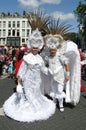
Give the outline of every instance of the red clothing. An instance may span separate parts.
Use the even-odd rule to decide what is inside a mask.
[[[20,51],[19,47],[17,50],[16,48],[16,59],[17,59],[20,52]]]
[[[81,50],[79,50],[81,62],[82,61],[85,59],[83,55]]]
[[[82,85],[82,81],[81,83],[81,92],[86,92],[86,87]]]
[[[18,71],[23,60],[23,57],[21,60],[17,60],[15,63],[15,76],[17,76],[18,72]]]
[[[86,88],[82,83],[82,76],[81,78],[81,92],[86,92]],[[81,50],[79,50],[81,62],[82,61],[85,59],[83,55]],[[81,72],[82,70],[83,64],[82,66],[81,64]]]

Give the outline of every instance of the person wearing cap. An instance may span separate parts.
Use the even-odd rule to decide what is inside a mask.
[[[64,87],[65,81],[66,83],[69,79],[69,73],[70,75],[69,69],[68,58],[64,55],[60,54],[59,50],[61,46],[62,42],[62,40],[61,36],[57,35],[53,36],[54,35],[50,35],[46,40],[46,46],[48,47],[50,55],[49,56],[47,59],[47,61],[49,65],[48,69],[49,71],[49,73],[51,77],[51,90],[50,95],[53,99],[53,101],[57,103],[56,100],[57,102],[57,98],[59,103],[59,108],[62,113],[64,111],[63,100],[65,98]]]
[[[30,36],[29,36],[27,45],[30,50],[30,52],[26,55],[23,56],[23,60],[19,68],[18,75],[17,73],[18,80],[18,84],[16,90],[17,92],[12,95],[4,104],[3,106],[5,114],[10,117],[18,121],[25,122],[31,122],[39,120],[44,120],[48,119],[51,115],[55,113],[56,104],[54,102],[43,95],[42,94],[40,89],[41,83],[41,71],[47,74],[47,69],[44,64],[44,62],[42,58],[38,53],[39,51],[43,46],[43,39],[41,35],[41,34],[37,28],[35,31],[34,30]]]

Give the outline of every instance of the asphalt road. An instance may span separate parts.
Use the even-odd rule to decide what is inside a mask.
[[[65,104],[65,110],[62,114],[57,107],[55,114],[47,120],[43,121],[39,121],[32,123],[26,123],[18,122],[14,120],[9,118],[6,116],[0,116],[0,130],[86,130],[86,92],[82,92],[81,95],[79,104],[75,107],[73,107],[73,106],[69,104]],[[15,84],[13,79],[5,78],[1,79],[0,80],[0,107],[2,107],[4,102],[14,91],[16,85]],[[86,83],[86,81],[83,81],[84,86]]]

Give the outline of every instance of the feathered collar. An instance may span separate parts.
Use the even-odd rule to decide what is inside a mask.
[[[39,64],[39,65],[43,62],[41,56],[37,54],[38,55],[34,55],[31,53],[28,54],[23,57],[23,60],[29,64],[36,65],[34,64]]]

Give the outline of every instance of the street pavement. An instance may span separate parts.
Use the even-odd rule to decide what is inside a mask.
[[[16,121],[6,116],[0,116],[0,130],[86,130],[86,92],[82,92],[81,94],[80,101],[76,107],[75,107],[70,104],[65,104],[65,110],[62,114],[57,107],[55,114],[50,117],[49,119],[41,121],[37,121],[33,123],[25,123]],[[5,78],[1,78],[0,81],[0,108],[2,107],[5,100],[14,92],[16,85],[13,79],[10,79],[6,77]],[[83,84],[86,85],[86,81],[83,81]]]

